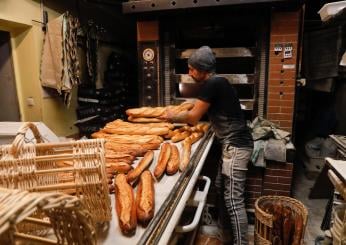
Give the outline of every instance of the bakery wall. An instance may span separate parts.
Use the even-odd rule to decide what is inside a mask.
[[[74,134],[78,131],[73,125],[75,118],[75,95],[70,108],[66,108],[58,97],[49,95],[42,89],[39,78],[40,60],[42,45],[43,33],[41,29],[41,24],[34,21],[41,21],[40,1],[22,0],[2,0],[0,3],[0,30],[8,31],[11,37],[12,55],[14,69],[21,119],[21,121],[42,121],[58,135],[63,136]],[[45,6],[50,20],[60,15],[59,10],[49,8]],[[34,104],[29,106],[27,99],[32,99]]]

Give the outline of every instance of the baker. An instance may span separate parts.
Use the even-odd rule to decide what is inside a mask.
[[[236,92],[230,82],[226,78],[215,74],[216,61],[212,50],[207,46],[203,46],[198,49],[192,54],[188,60],[189,75],[198,83],[201,83],[201,88],[192,110],[174,115],[173,111],[167,110],[161,117],[171,122],[184,123],[196,125],[203,115],[207,114],[217,139],[219,140],[222,146],[222,154],[218,168],[218,173],[215,182],[220,197],[221,196],[219,220],[220,230],[228,233],[232,233],[233,243],[239,245],[244,244],[248,244],[247,233],[248,226],[244,200],[244,192],[247,167],[253,148],[253,140],[250,132],[246,124]],[[225,222],[224,217],[228,217],[231,228],[224,227]]]

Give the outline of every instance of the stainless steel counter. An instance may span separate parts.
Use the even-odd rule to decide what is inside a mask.
[[[208,153],[212,144],[214,138],[214,134],[210,132],[192,146],[191,162],[187,171],[183,173],[179,172],[172,176],[164,175],[159,182],[156,182],[154,186],[155,190],[155,215],[153,219],[146,228],[145,228],[138,224],[135,236],[127,237],[122,234],[119,227],[117,216],[115,210],[115,199],[114,195],[111,195],[112,207],[112,219],[107,230],[106,230],[99,236],[98,240],[100,244],[110,245],[117,244],[167,244],[177,224],[196,183],[203,166]],[[157,162],[159,151],[156,149],[154,159],[149,169],[153,172]],[[181,151],[181,143],[176,143],[180,151]],[[138,160],[134,165],[135,166],[137,164]]]

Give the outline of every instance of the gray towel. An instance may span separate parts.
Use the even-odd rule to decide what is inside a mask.
[[[286,162],[286,145],[285,140],[283,140],[269,139],[265,145],[264,150],[264,155],[265,159],[270,160],[272,160],[282,162]]]

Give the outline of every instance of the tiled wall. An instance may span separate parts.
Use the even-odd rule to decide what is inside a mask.
[[[300,21],[301,10],[286,12],[272,12],[271,23],[270,43],[268,84],[267,105],[267,119],[275,123],[283,129],[292,133],[294,105],[297,65],[297,57],[299,53],[298,48]],[[292,43],[292,58],[284,58],[284,47]],[[275,53],[274,49],[275,45],[282,45],[283,51]]]

